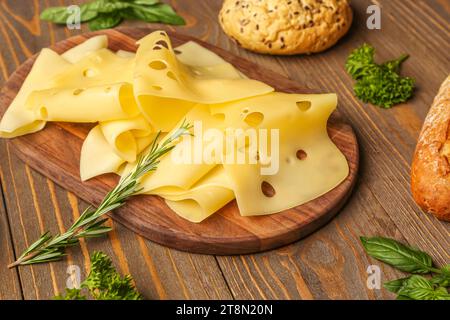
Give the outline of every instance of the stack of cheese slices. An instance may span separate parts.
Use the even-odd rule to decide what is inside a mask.
[[[193,42],[188,42],[174,49],[166,33],[157,31],[141,39],[136,53],[124,51],[113,52],[107,48],[107,36],[94,37],[60,55],[49,49],[42,49],[18,94],[5,113],[0,124],[0,137],[10,138],[42,130],[47,121],[95,123],[83,144],[80,159],[80,174],[83,181],[105,173],[125,174],[153,141],[157,132],[169,134],[184,121],[201,124],[203,130],[212,129],[224,133],[231,128],[238,129],[245,133],[250,128],[264,132],[277,131],[277,152],[264,159],[258,157],[259,150],[246,145],[230,152],[243,153],[258,160],[241,163],[226,161],[223,153],[213,161],[177,162],[173,154],[184,150],[188,144],[180,143],[168,154],[162,158],[157,170],[146,175],[141,181],[142,193],[161,196],[172,210],[182,217],[193,222],[200,222],[236,198],[241,216],[246,216],[276,213],[302,204],[326,193],[335,187],[347,177],[349,169],[345,157],[328,137],[326,128],[328,118],[337,106],[336,94],[311,95],[277,93],[267,84],[248,78],[217,55]],[[277,171],[265,173],[263,169],[278,161]]]

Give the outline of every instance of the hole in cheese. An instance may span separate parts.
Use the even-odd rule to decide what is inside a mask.
[[[77,96],[77,95],[81,94],[84,90],[85,89],[77,89],[73,91],[73,95]]]
[[[160,34],[162,36],[167,36],[167,34],[165,32],[161,31]]]
[[[305,160],[307,157],[307,153],[303,150],[301,149],[296,152],[296,157],[300,160]]]
[[[155,90],[160,91],[162,90],[162,87],[161,86],[154,85],[151,87]]]
[[[249,110],[250,109],[247,108],[243,109],[242,113],[246,114],[247,112],[248,114]]]
[[[156,45],[160,45],[160,46],[165,48],[167,49],[169,48],[168,43],[164,40],[158,40],[160,41],[156,42]]]
[[[86,77],[93,77],[95,75],[95,71],[92,69],[87,69],[83,71],[83,76]]]
[[[107,87],[103,90],[107,93],[111,91],[111,87]]]
[[[177,50],[179,49],[174,49],[174,53],[178,55],[183,53],[181,52],[183,51]]]
[[[163,48],[161,46],[157,45],[153,47],[153,50],[160,50]]]
[[[298,108],[302,111],[306,111],[311,108],[311,102],[309,101],[300,101],[296,102]]]
[[[154,60],[156,61],[152,61],[149,65],[150,68],[157,70],[163,70],[167,68],[167,66],[165,62],[158,60]]]
[[[271,197],[275,196],[276,192],[274,188],[271,184],[266,181],[263,181],[261,184],[261,190],[263,194],[267,197]]]
[[[172,71],[168,71],[167,73],[167,77],[169,77],[169,78],[177,81],[177,79],[175,75]]]
[[[46,120],[48,117],[48,112],[46,107],[41,107],[39,111],[40,116],[42,120]]]
[[[244,122],[248,124],[250,126],[255,127],[262,123],[262,122],[264,119],[264,115],[260,112],[253,112],[249,114],[244,118]]]

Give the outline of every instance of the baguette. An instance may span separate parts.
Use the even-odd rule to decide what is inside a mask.
[[[420,134],[413,159],[411,175],[411,187],[413,196],[418,205],[425,211],[434,214],[438,219],[450,221],[450,77],[449,75],[442,85],[430,109],[426,118]]]

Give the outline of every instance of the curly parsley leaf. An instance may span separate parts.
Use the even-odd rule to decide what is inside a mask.
[[[132,278],[129,274],[123,277],[114,269],[111,259],[107,255],[102,252],[94,252],[91,256],[91,270],[87,278],[82,283],[80,289],[66,289],[66,294],[54,297],[58,300],[87,300],[86,296],[81,294],[83,289],[87,289],[91,297],[96,300],[140,300],[143,298],[134,287]]]
[[[414,89],[414,79],[407,77],[400,77],[399,72],[402,64],[409,56],[403,55],[397,59],[380,64],[377,64],[374,59],[375,48],[367,44],[363,44],[362,46],[354,50],[349,56],[346,62],[345,68],[356,82],[354,89],[355,95],[364,102],[373,104],[385,108],[389,108],[395,105],[406,101],[412,96]]]

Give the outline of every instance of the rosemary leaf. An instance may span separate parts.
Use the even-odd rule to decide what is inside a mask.
[[[103,225],[107,219],[101,217],[105,214],[124,205],[128,198],[138,193],[141,189],[139,181],[146,174],[152,171],[156,170],[160,158],[173,149],[175,141],[182,136],[189,134],[189,130],[192,126],[184,120],[179,128],[161,142],[157,142],[160,136],[159,132],[152,143],[148,152],[139,158],[135,167],[126,175],[121,178],[118,183],[104,198],[96,210],[90,207],[84,211],[81,215],[65,233],[53,236],[48,232],[42,234],[40,238],[24,251],[19,258],[8,266],[10,268],[20,265],[25,265],[60,260],[65,254],[65,248],[79,244],[80,238],[98,237],[108,232],[112,229]]]

